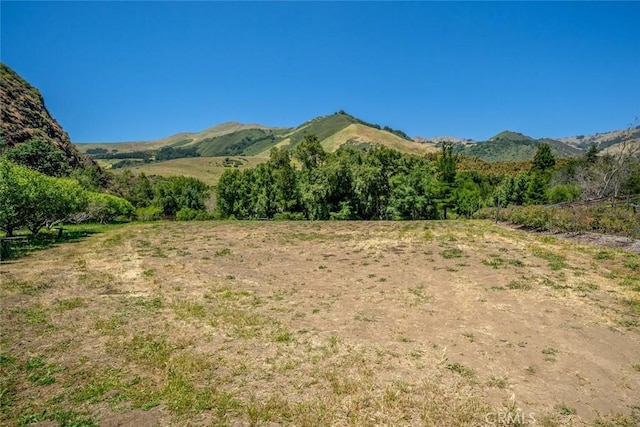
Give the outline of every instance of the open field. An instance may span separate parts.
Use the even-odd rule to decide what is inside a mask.
[[[146,164],[139,166],[111,170],[115,173],[119,173],[119,171],[130,170],[135,174],[142,172],[148,175],[173,176],[184,176],[196,178],[204,182],[209,185],[215,185],[224,171],[229,167],[224,164],[225,159],[237,160],[240,164],[239,169],[252,167],[267,160],[269,157],[244,157],[230,156],[228,157],[206,157],[184,158]]]
[[[1,264],[1,347],[0,422],[9,425],[171,425],[418,425],[435,426],[492,425],[559,425],[636,426],[640,421],[640,255],[503,228],[485,221],[417,222],[166,222],[126,225]]]

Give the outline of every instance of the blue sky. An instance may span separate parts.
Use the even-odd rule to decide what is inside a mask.
[[[499,3],[363,2],[1,2],[1,59],[43,92],[48,109],[76,142],[151,140],[184,131],[198,131],[222,122],[233,121],[291,127],[317,116],[344,110],[367,121],[400,129],[415,137],[447,135],[484,140],[507,128],[536,137],[555,137],[594,133],[626,127],[640,112],[640,2]]]

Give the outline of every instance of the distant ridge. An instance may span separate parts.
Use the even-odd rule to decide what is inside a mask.
[[[364,121],[341,110],[335,113],[310,119],[296,127],[270,127],[255,123],[245,124],[235,121],[225,122],[198,132],[183,132],[157,140],[140,142],[76,144],[82,152],[96,148],[124,153],[136,151],[146,151],[151,153],[166,147],[195,149],[203,157],[228,156],[252,156],[267,157],[272,147],[292,149],[308,134],[316,135],[326,150],[334,151],[343,146],[362,148],[381,145],[406,153],[420,155],[438,150],[443,143],[448,142],[454,144],[457,153],[487,161],[521,161],[533,159],[538,146],[543,143],[549,144],[557,157],[581,156],[590,145],[596,144],[600,150],[617,145],[627,134],[622,130],[593,135],[561,138],[536,138],[511,130],[505,130],[484,141],[479,141],[451,136],[442,136],[427,138],[418,136],[410,138],[404,132]],[[640,127],[635,130],[640,141]]]
[[[218,156],[268,156],[269,150],[275,146],[292,149],[304,139],[305,135],[314,134],[319,138],[325,149],[333,151],[344,145],[360,147],[382,145],[407,153],[419,154],[436,150],[432,145],[416,143],[401,131],[369,123],[348,114],[344,110],[333,114],[314,118],[294,128],[269,127],[258,124],[244,124],[237,122],[226,122],[196,133],[184,132],[153,141],[113,143],[76,143],[82,152],[98,149],[121,153],[140,151],[156,151],[164,147],[183,148],[194,147],[201,156],[209,157]]]

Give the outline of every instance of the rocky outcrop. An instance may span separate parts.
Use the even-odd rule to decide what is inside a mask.
[[[71,143],[68,135],[51,115],[45,105],[41,93],[5,64],[0,63],[0,132],[3,148],[15,146],[34,138],[41,138],[65,153],[70,165],[73,169],[91,166],[96,166],[93,160],[79,153]]]

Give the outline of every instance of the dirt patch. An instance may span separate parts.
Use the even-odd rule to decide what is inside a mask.
[[[628,237],[606,234],[583,232],[576,233],[540,231],[531,230],[526,227],[503,222],[499,224],[508,228],[532,232],[544,235],[550,235],[588,245],[620,249],[638,254],[640,254],[640,240],[634,239]]]
[[[64,245],[2,266],[2,336],[7,395],[5,421],[56,413],[78,420],[90,418],[104,425],[232,424],[240,425],[288,422],[297,425],[485,425],[489,419],[509,414],[521,424],[582,425],[599,421],[636,422],[640,389],[640,256],[620,250],[606,250],[551,236],[506,229],[484,221],[446,222],[262,222],[162,223],[126,226],[76,244]]]

